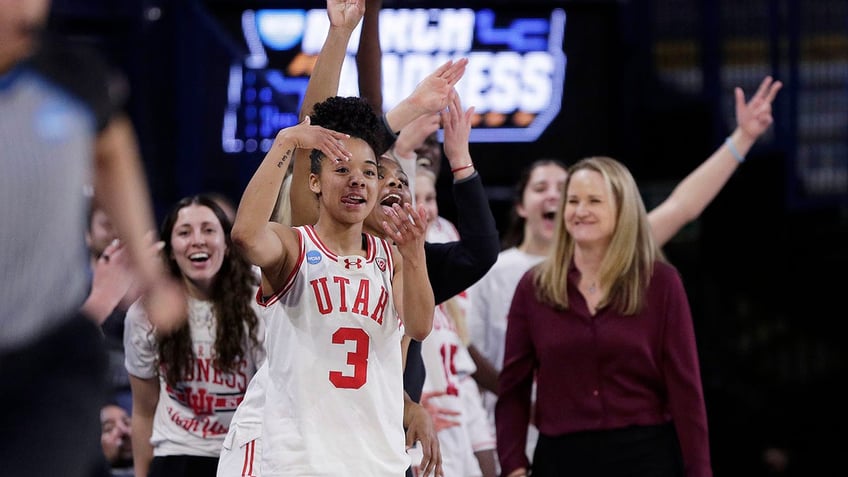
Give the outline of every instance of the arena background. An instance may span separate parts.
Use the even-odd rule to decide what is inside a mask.
[[[513,185],[520,169],[537,157],[556,157],[570,162],[588,155],[610,155],[624,161],[635,174],[649,206],[659,203],[682,177],[705,159],[734,127],[732,88],[738,85],[750,94],[767,73],[786,83],[774,107],[775,124],[703,216],[683,230],[664,250],[683,275],[696,322],[716,475],[833,475],[842,463],[846,414],[840,386],[846,370],[841,323],[848,317],[842,299],[848,289],[845,271],[848,266],[848,4],[843,0],[754,0],[506,1],[470,2],[383,0],[384,9],[464,8],[492,10],[502,32],[520,18],[544,18],[559,8],[567,15],[561,49],[567,59],[561,103],[550,105],[560,110],[539,136],[530,142],[476,142],[471,146],[476,165],[482,175],[501,231],[505,230]],[[324,1],[160,0],[55,0],[51,29],[101,49],[128,80],[131,94],[128,108],[136,124],[157,213],[184,195],[213,190],[237,199],[262,156],[261,151],[223,152],[222,130],[234,63],[243,63],[248,55],[240,22],[246,9],[322,9]],[[785,450],[790,466],[782,473],[770,471],[763,458],[767,449]],[[443,173],[439,180],[441,215],[454,218],[448,177]]]

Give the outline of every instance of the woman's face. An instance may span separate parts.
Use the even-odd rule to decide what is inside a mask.
[[[381,161],[378,199],[378,203],[371,212],[365,222],[365,228],[369,233],[383,237],[385,233],[381,225],[383,221],[389,221],[387,211],[396,203],[402,206],[408,203],[412,203],[412,198],[409,189],[409,180],[398,163],[392,159],[384,157]]]
[[[438,211],[436,188],[431,176],[418,173],[415,179],[415,202],[416,206],[424,206],[429,224],[434,224],[439,212]]]
[[[177,264],[184,278],[199,289],[205,291],[210,289],[227,253],[227,244],[224,230],[216,214],[209,207],[193,204],[182,208],[179,212],[170,237],[172,258]]]
[[[523,193],[521,201],[516,210],[519,216],[525,219],[525,227],[524,232],[525,240],[531,239],[539,243],[548,243],[552,242],[555,226],[554,221],[558,205],[560,201],[567,176],[567,172],[560,166],[553,164],[545,164],[536,167],[532,172]]]
[[[564,209],[563,217],[567,231],[573,236],[576,243],[583,245],[599,244],[606,245],[611,241],[616,225],[616,205],[611,192],[603,177],[599,172],[588,169],[581,169],[574,172],[569,182]]]
[[[341,223],[352,224],[364,221],[377,202],[378,182],[378,169],[373,150],[365,141],[357,138],[350,138],[343,141],[351,156],[350,160],[337,161],[327,158],[322,159],[320,178],[310,175],[310,187],[313,192],[320,193],[321,209]]]

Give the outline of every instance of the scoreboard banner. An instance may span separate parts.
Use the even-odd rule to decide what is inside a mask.
[[[536,140],[561,111],[567,59],[563,50],[567,14],[561,9],[422,8],[406,9],[383,8],[380,13],[380,38],[382,54],[383,106],[388,110],[409,94],[424,77],[448,59],[469,58],[466,74],[456,86],[465,107],[475,106],[476,114],[471,142],[531,142]],[[235,36],[247,54],[231,62],[227,83],[227,97],[221,136],[223,152],[230,153],[265,151],[269,149],[278,130],[295,124],[311,70],[328,31],[329,25],[325,9],[248,9],[241,12],[240,29]],[[358,93],[355,59],[361,26],[352,34],[342,72],[339,95],[355,97]]]

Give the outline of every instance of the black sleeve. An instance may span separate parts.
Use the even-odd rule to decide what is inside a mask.
[[[432,243],[425,243],[425,251],[429,278],[437,304],[443,302],[468,288],[485,275],[495,262],[500,250],[499,237],[494,218],[490,208],[480,176],[476,172],[472,176],[454,184],[453,194],[457,207],[457,227],[460,237],[460,241],[436,244]]]
[[[457,227],[460,237],[460,241],[446,243],[425,243],[425,250],[429,280],[433,289],[436,303],[441,303],[463,291],[480,279],[490,269],[497,259],[500,248],[499,238],[494,219],[479,174],[475,174],[454,184],[453,193],[458,209]],[[404,373],[404,389],[415,402],[420,402],[426,372],[421,354],[421,343],[415,340],[410,341]]]
[[[127,83],[124,78],[109,68],[102,56],[94,49],[55,35],[45,35],[41,40],[38,51],[31,60],[34,68],[48,79],[80,100],[91,109],[96,118],[98,131],[102,131],[114,115],[124,104],[127,98]]]
[[[384,113],[381,117],[381,122],[383,127],[381,131],[381,139],[384,145],[381,153],[385,153],[390,150],[396,141],[398,137],[398,132],[392,130],[388,122],[387,117]]]
[[[423,386],[426,376],[426,372],[421,351],[421,342],[416,340],[412,339],[409,345],[403,376],[403,383],[404,389],[413,401],[420,403]]]

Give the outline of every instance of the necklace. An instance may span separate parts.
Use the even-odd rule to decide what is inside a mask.
[[[588,293],[593,294],[597,292],[596,284],[594,281],[588,288]]]

